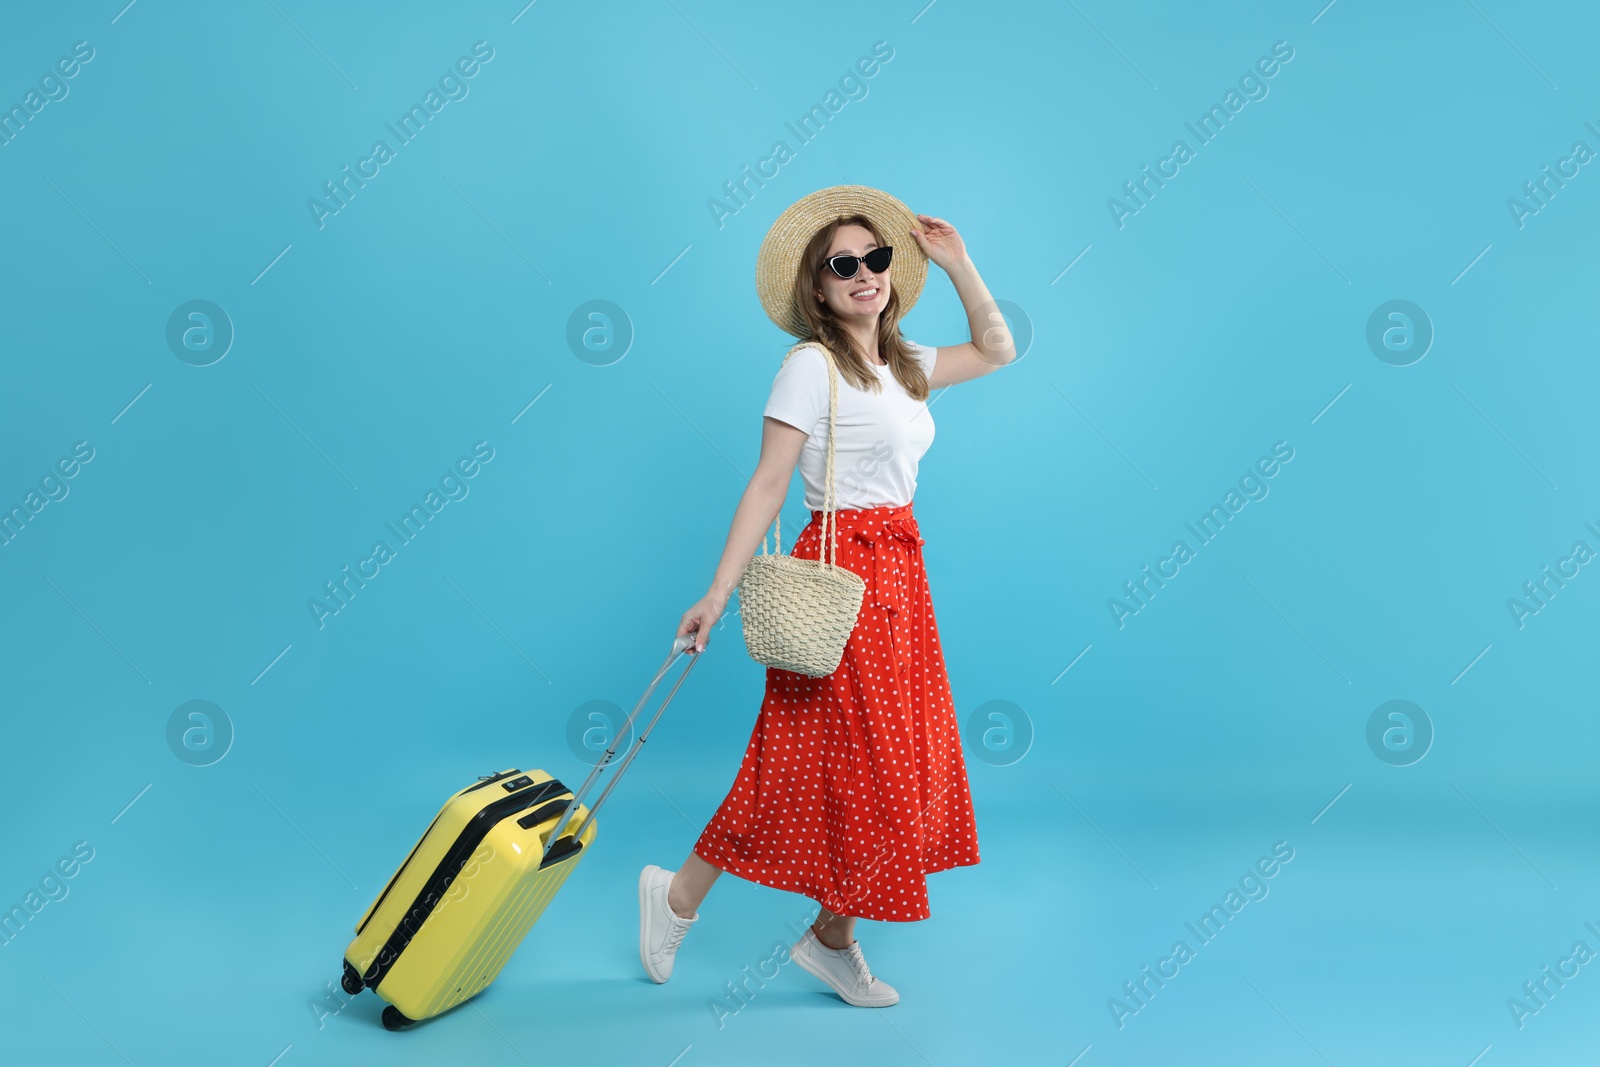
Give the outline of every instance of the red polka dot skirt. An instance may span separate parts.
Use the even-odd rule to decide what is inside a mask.
[[[917,524],[910,505],[838,511],[837,562],[863,577],[867,592],[838,669],[822,679],[768,667],[764,699],[734,784],[695,844],[695,853],[716,867],[757,883],[806,895],[836,914],[886,921],[918,921],[930,915],[924,875],[979,862],[975,821],[953,701],[935,623]],[[791,553],[799,558],[819,559],[822,512],[815,511]]]

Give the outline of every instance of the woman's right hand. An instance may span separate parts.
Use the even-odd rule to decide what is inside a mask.
[[[709,630],[719,619],[725,603],[709,594],[699,601],[682,616],[675,637],[690,634],[695,636],[695,653],[702,651],[706,646]]]

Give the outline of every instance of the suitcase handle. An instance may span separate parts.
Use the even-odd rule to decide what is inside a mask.
[[[694,650],[696,638],[691,633],[676,636],[671,652],[653,679],[602,757],[576,792],[547,840],[540,864],[546,862],[572,815],[603,770],[611,764],[616,755],[617,738],[628,736],[635,721],[656,688],[681,654],[689,652],[688,664],[679,676],[644,730],[633,742],[620,765],[582,821],[569,836],[575,848],[583,832],[592,821],[645,743],[649,734],[699,658],[699,653]]]

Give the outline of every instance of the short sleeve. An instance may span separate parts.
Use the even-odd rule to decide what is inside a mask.
[[[764,414],[811,434],[821,418],[826,417],[828,402],[827,371],[822,354],[815,348],[808,347],[796,351],[786,359],[776,375]]]
[[[936,361],[937,353],[937,346],[926,346],[914,341],[908,341],[913,351],[913,355],[918,359],[927,375],[931,378]]]

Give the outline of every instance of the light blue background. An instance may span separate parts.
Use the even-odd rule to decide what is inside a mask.
[[[436,5],[112,3],[7,13],[0,39],[0,99],[9,107],[81,39],[95,56],[0,154],[5,324],[0,500],[10,506],[80,440],[95,456],[0,554],[6,753],[0,899],[13,904],[78,840],[95,855],[0,953],[10,1057],[80,1064],[590,1063],[1577,1064],[1594,1056],[1600,965],[1586,966],[1519,1029],[1506,1002],[1599,925],[1593,564],[1518,628],[1505,603],[1600,523],[1594,455],[1597,185],[1590,163],[1519,229],[1506,202],[1600,124],[1595,11],[1576,3],[1076,4],[639,2]],[[733,778],[764,682],[730,613],[605,817],[595,850],[495,984],[471,1005],[400,1036],[382,1031],[370,993],[320,1022],[314,1010],[357,920],[446,795],[482,774],[515,765],[581,778],[567,721],[588,700],[631,707],[712,573],[759,443],[760,409],[787,343],[753,294],[755,249],[780,210],[816,187],[871,184],[957,226],[992,292],[1023,310],[1034,339],[1017,364],[938,396],[915,504],[959,713],[1010,700],[1032,725],[1032,748],[1008,767],[981,761],[982,731],[966,734],[983,863],[930,878],[932,919],[858,931],[874,969],[903,992],[895,1009],[857,1012],[790,967],[719,1028],[706,1004],[805,921],[809,901],[727,878],[715,888],[667,986],[649,984],[637,964],[635,878],[644,862],[676,866]],[[480,440],[495,458],[321,630],[305,604]],[[1279,440],[1295,457],[1143,610],[1118,629],[1106,605]],[[321,230],[305,206],[479,40],[494,59]],[[1279,840],[1295,859],[1121,1029],[1106,1005]],[[1106,205],[1280,40],[1294,59],[1123,228]],[[220,304],[238,333],[224,359],[196,368],[167,348],[168,317],[195,298]],[[167,747],[168,716],[196,698],[224,708],[236,736],[219,763],[190,767]],[[1367,718],[1392,698],[1424,708],[1436,737],[1419,763],[1390,766],[1367,747]],[[1393,367],[1366,345],[1368,317],[1394,298],[1419,304],[1436,334],[1420,362]],[[784,130],[879,40],[894,54],[809,145]],[[618,304],[635,334],[628,352],[577,355],[565,340],[572,312],[591,299]],[[954,290],[937,268],[903,331],[929,345],[968,339]],[[719,229],[706,202],[782,137],[796,156]],[[785,512],[788,542],[804,520],[797,485]]]

